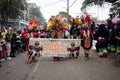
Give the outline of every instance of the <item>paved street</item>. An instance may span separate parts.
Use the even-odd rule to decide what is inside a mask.
[[[24,53],[17,55],[17,57],[9,61],[5,61],[2,63],[2,67],[0,69],[0,80],[120,80],[120,63],[118,63],[114,62],[114,59],[110,57],[106,59],[102,59],[97,56],[97,52],[96,54],[93,50],[91,53],[90,58],[88,61],[84,61],[83,57],[83,53],[81,48],[80,53],[81,51],[79,58],[77,59],[66,59],[57,62],[52,60],[52,58],[46,58],[42,57],[37,59],[37,62],[30,64],[31,65],[26,64],[25,55]]]

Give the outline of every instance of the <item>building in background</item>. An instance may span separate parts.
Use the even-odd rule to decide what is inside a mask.
[[[24,28],[29,26],[28,15],[27,17],[28,13],[27,10],[21,10],[21,14],[22,15],[18,16],[18,18],[14,20],[12,19],[8,19],[8,24],[7,22],[9,28],[10,27],[11,27],[15,29],[20,30]]]

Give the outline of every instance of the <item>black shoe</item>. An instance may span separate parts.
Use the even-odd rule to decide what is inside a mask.
[[[1,65],[0,65],[1,68],[3,66]]]

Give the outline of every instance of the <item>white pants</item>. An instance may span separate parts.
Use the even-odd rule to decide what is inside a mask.
[[[11,46],[10,42],[7,42],[6,45],[7,52],[7,56],[10,56],[11,50]]]

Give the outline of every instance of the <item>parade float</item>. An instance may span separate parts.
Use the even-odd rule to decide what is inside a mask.
[[[70,24],[68,22],[67,24],[66,18],[58,14],[59,15],[53,16],[48,20],[47,25],[46,31],[47,29],[47,31],[51,31],[51,37],[54,38],[60,38],[58,39],[63,38],[63,35],[65,32],[66,31],[70,28]]]
[[[65,33],[65,31],[67,31],[69,29],[69,25],[65,19],[64,17],[58,14],[59,15],[53,16],[49,19],[49,21],[48,21],[47,30],[50,30],[51,31],[51,38],[60,39],[64,38],[64,33]],[[58,43],[57,44],[55,43],[55,46],[58,47],[56,45],[58,45],[60,47],[60,46],[63,46],[61,47],[62,49],[53,48],[53,51],[56,51],[56,52],[63,51],[62,53],[65,53],[67,51],[65,50],[66,49],[64,44],[60,44]],[[62,56],[59,56],[57,55],[57,56],[56,55],[53,56],[53,60],[57,61],[60,60],[60,59]],[[52,44],[53,45],[53,44]],[[61,53],[61,52],[60,53]]]
[[[67,39],[65,39],[64,34],[68,31],[69,31],[71,27],[71,23],[68,23],[66,18],[65,17],[58,14],[59,15],[53,16],[51,16],[47,23],[47,25],[45,29],[46,29],[46,32],[50,32],[50,37],[48,38],[30,38],[30,43],[34,45],[35,42],[39,42],[41,44],[39,45],[43,47],[42,53],[42,57],[52,57],[54,61],[58,61],[64,58],[65,57],[70,57],[70,54],[74,54],[74,52],[76,56],[73,57],[78,57],[80,48],[79,46],[80,44],[80,40],[78,39],[71,39],[69,38],[69,34],[66,36],[68,36]],[[74,43],[75,45],[73,46],[70,44]],[[77,19],[76,20],[77,22]]]

